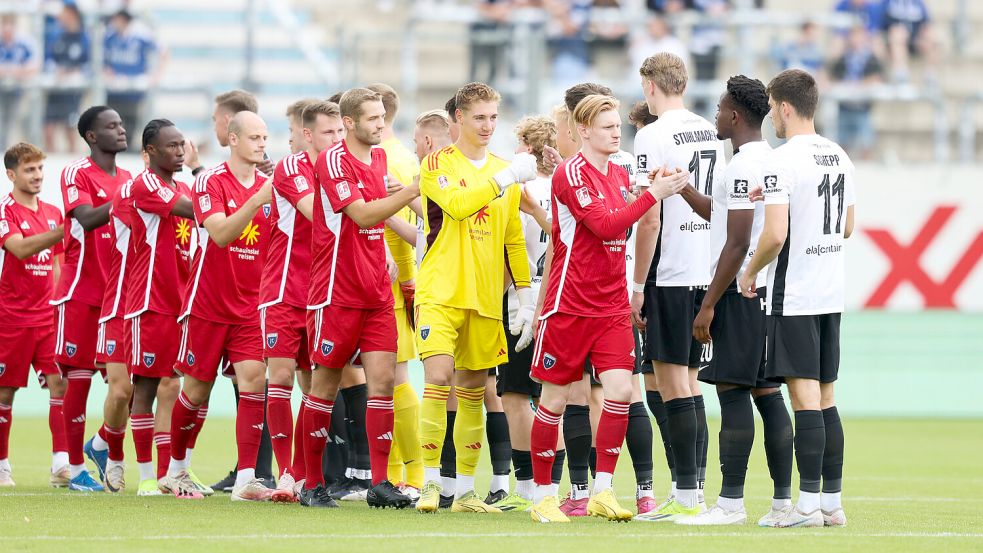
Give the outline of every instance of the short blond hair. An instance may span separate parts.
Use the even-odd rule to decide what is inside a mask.
[[[681,96],[685,90],[688,80],[687,70],[684,61],[678,55],[664,52],[646,58],[639,70],[640,75],[644,78],[652,81],[665,94],[671,96]]]
[[[328,101],[315,101],[305,107],[300,117],[303,128],[313,129],[318,115],[324,115],[328,117],[341,117],[341,113],[338,104]]]
[[[557,121],[565,119],[569,119],[570,113],[565,104],[559,104],[554,106],[552,110],[552,115],[555,121]]]
[[[455,96],[455,107],[463,112],[471,107],[474,103],[481,102],[500,102],[501,98],[500,94],[487,84],[476,82],[472,82],[461,87],[457,92]]]
[[[444,110],[440,109],[435,109],[421,113],[416,120],[416,125],[422,128],[432,128],[443,131],[449,132],[450,124],[448,113]]]
[[[365,88],[353,88],[342,94],[339,104],[342,117],[349,117],[356,121],[359,119],[363,112],[362,106],[367,102],[374,101],[382,102],[382,97],[378,92]]]
[[[258,103],[255,96],[251,93],[240,89],[237,89],[220,94],[215,97],[215,104],[219,107],[235,115],[236,114],[243,111],[258,112]]]
[[[515,129],[516,136],[521,142],[530,148],[537,161],[537,168],[541,174],[549,174],[544,158],[544,150],[546,146],[556,148],[557,129],[554,120],[544,116],[527,116],[520,120]]]
[[[286,115],[289,119],[294,120],[301,121],[304,110],[309,106],[315,103],[319,102],[319,100],[315,98],[304,98],[306,99],[299,100],[289,105],[286,110]]]
[[[585,127],[590,127],[602,112],[610,110],[618,110],[620,104],[616,99],[610,96],[600,95],[591,95],[586,97],[578,103],[577,107],[572,115],[574,122]]]

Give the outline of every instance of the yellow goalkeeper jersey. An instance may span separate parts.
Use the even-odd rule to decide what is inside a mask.
[[[393,285],[393,291],[396,309],[404,308],[404,299],[398,283],[414,279],[416,275],[416,260],[415,247],[404,240],[386,226],[384,237],[399,271],[398,279]],[[393,137],[384,141],[380,145],[385,151],[387,156],[388,172],[404,186],[410,186],[419,173],[420,164],[415,154],[409,151],[397,138]],[[418,223],[418,217],[409,207],[405,207],[395,215],[416,227]]]
[[[416,301],[418,305],[433,304],[476,311],[482,316],[501,320],[505,270],[509,269],[517,287],[529,286],[530,277],[522,224],[519,214],[521,187],[512,185],[503,193],[492,177],[508,165],[507,161],[489,153],[480,167],[464,156],[455,145],[428,155],[421,164],[420,185],[425,224],[426,251],[417,278]]]

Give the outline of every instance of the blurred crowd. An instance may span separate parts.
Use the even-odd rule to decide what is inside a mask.
[[[78,142],[73,137],[81,103],[91,87],[93,73],[100,72],[106,86],[106,102],[121,115],[126,129],[135,128],[148,90],[158,82],[164,62],[164,52],[158,45],[151,28],[128,10],[127,2],[104,2],[100,13],[111,15],[86,17],[75,0],[45,0],[43,4],[43,27],[39,32],[32,32],[35,19],[26,15],[0,14],[0,144],[5,145],[24,134],[25,119],[31,111],[23,105],[31,99],[26,95],[31,85],[40,83],[42,91],[44,140],[45,151],[75,151]],[[101,38],[101,68],[93,59],[93,34],[97,29]]]

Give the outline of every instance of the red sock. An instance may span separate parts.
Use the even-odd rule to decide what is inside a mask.
[[[157,453],[157,478],[160,479],[166,476],[171,456],[171,437],[169,433],[165,432],[155,432],[154,437]]]
[[[369,443],[370,463],[372,475],[372,484],[376,485],[387,480],[387,476],[389,457],[393,440],[394,418],[394,401],[392,396],[374,396],[367,399],[366,416],[366,434]]]
[[[301,404],[295,424],[295,427],[293,436],[294,444],[293,460],[290,472],[296,481],[304,480],[306,473],[306,461],[304,455],[304,418],[306,411],[307,396],[303,395]]]
[[[186,456],[186,452],[190,438],[196,425],[196,418],[199,410],[198,406],[193,405],[182,390],[175,402],[171,418],[170,439],[171,437],[170,453],[170,457],[177,460],[184,460]]]
[[[263,431],[264,407],[267,395],[263,392],[257,392],[253,393],[240,391],[240,398],[237,411],[236,422],[236,438],[238,454],[238,470],[255,469],[257,456]]]
[[[195,427],[193,428],[187,444],[187,448],[194,449],[196,446],[197,439],[203,427],[208,411],[208,404],[206,403],[199,407],[195,421]]]
[[[64,367],[66,375],[67,386],[63,402],[63,410],[70,465],[84,465],[83,447],[85,437],[86,405],[94,371],[86,369],[81,369],[70,367]]]
[[[331,415],[334,402],[322,399],[309,395],[304,412],[304,452],[306,471],[305,489],[311,489],[324,484],[322,468],[322,457],[328,435],[331,422]]]
[[[49,427],[52,437],[52,452],[67,452],[68,449],[63,408],[63,398],[49,398]]]
[[[267,419],[272,447],[281,475],[290,468],[292,459],[292,444],[293,424],[291,402],[291,387],[275,385],[269,385],[267,395],[268,399],[267,410]]]
[[[597,472],[613,474],[619,457],[621,448],[625,438],[628,422],[629,403],[610,400],[605,399],[598,426],[596,441],[597,460],[596,465]]]
[[[552,470],[556,454],[555,450],[558,439],[558,428],[561,418],[560,414],[553,413],[540,404],[534,418],[531,431],[530,446],[532,460],[533,478],[536,485],[552,485]]]
[[[9,438],[12,421],[12,406],[10,405],[0,403],[0,460],[4,460],[8,459],[9,453]]]
[[[124,461],[123,443],[126,430],[125,424],[121,427],[117,428],[113,428],[104,423],[99,430],[99,435],[108,445],[108,459],[114,461]]]
[[[153,457],[154,429],[154,416],[151,412],[146,414],[132,414],[130,418],[131,420],[131,430],[136,456],[137,463],[148,463],[152,461]]]

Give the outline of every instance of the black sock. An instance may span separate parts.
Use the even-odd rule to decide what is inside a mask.
[[[665,402],[667,413],[671,445],[676,466],[677,486],[678,490],[692,490],[698,488],[697,459],[696,441],[697,435],[697,420],[693,397],[679,398]]]
[[[822,410],[825,432],[825,445],[822,468],[823,479],[822,488],[822,493],[837,493],[842,491],[842,470],[844,455],[844,431],[836,406]]]
[[[510,475],[510,466],[511,446],[507,419],[504,412],[487,412],[486,417],[486,434],[489,447],[489,454],[494,475]]]
[[[552,484],[559,484],[562,478],[564,462],[566,457],[566,450],[558,450],[556,452],[551,477]]]
[[[511,453],[512,457],[512,463],[514,467],[514,473],[517,481],[530,481],[533,477],[531,455],[531,451],[527,451],[512,449]]]
[[[271,439],[268,424],[265,424],[267,417],[266,409],[268,404],[264,403],[263,428],[260,445],[257,455],[255,474],[257,478],[269,480],[275,482],[275,478],[272,472],[273,453]]]
[[[456,478],[456,451],[453,438],[453,431],[456,419],[456,411],[447,411],[447,424],[441,456],[441,460],[440,475],[445,478]]]
[[[591,446],[588,461],[590,471],[591,479],[594,479],[596,476],[596,463],[597,457],[596,446]]]
[[[563,432],[567,455],[567,460],[570,476],[571,485],[581,485],[586,486],[588,482],[588,477],[591,437],[591,430],[588,407],[580,405],[567,405],[563,415]]]
[[[703,490],[706,477],[706,473],[708,449],[708,426],[706,417],[705,406],[702,395],[693,396],[697,422],[697,439],[696,444],[698,479],[699,489]]]
[[[666,409],[659,391],[646,391],[646,397],[648,406],[658,425],[668,467],[670,471],[672,481],[676,483],[676,475],[674,459],[672,452],[670,438],[669,440],[668,419]]]
[[[629,410],[626,443],[632,462],[636,480],[636,485],[645,489],[651,490],[653,475],[653,431],[650,418],[643,402],[630,403]]]
[[[345,399],[347,408],[347,415],[346,419],[351,445],[350,450],[353,454],[354,465],[351,465],[360,473],[356,477],[362,479],[371,472],[371,467],[368,442],[365,427],[365,423],[367,400],[367,385],[361,384],[340,390]]]
[[[346,476],[346,469],[350,466],[354,467],[354,464],[349,465],[350,441],[347,430],[346,416],[347,410],[343,395],[338,393],[332,411],[332,416],[328,439],[322,459],[322,470],[326,487],[344,480]]]
[[[791,499],[791,482],[793,467],[793,433],[792,422],[780,391],[756,398],[755,403],[763,422],[765,452],[770,474],[774,484],[774,499]]]
[[[800,479],[800,492],[820,493],[823,462],[823,455],[825,447],[825,431],[822,412],[818,410],[804,410],[795,412],[795,428],[794,445],[795,457]]]
[[[719,453],[722,476],[721,497],[737,499],[744,497],[744,487],[749,457],[751,452],[755,433],[753,410],[751,405],[749,388],[735,388],[718,393],[721,417],[721,425],[719,435]]]

